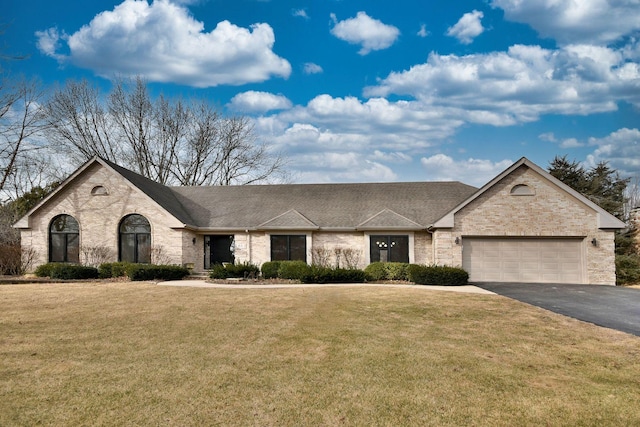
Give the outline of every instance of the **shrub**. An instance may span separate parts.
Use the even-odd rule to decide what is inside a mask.
[[[105,263],[101,264],[98,268],[99,276],[101,278],[113,278],[122,277],[126,276],[126,268],[131,263],[123,262],[115,262],[111,263]]]
[[[364,270],[367,275],[367,280],[373,281],[386,280],[387,276],[387,270],[385,266],[385,263],[381,262],[373,262],[367,266]]]
[[[189,270],[185,267],[173,265],[162,265],[140,264],[128,264],[126,267],[126,273],[130,280],[134,281],[153,280],[179,280],[189,275]]]
[[[258,276],[261,270],[256,265],[249,263],[241,263],[239,264],[225,264],[227,265],[218,264],[213,267],[210,272],[209,277],[213,279],[240,278],[254,278]]]
[[[51,277],[52,272],[51,274],[53,268],[55,267],[56,263],[48,263],[40,265],[35,269],[34,274],[38,277]]]
[[[330,283],[360,283],[364,282],[366,278],[366,274],[363,270],[355,269],[347,269],[339,268],[333,269],[325,267],[319,267],[315,266],[310,268],[308,272],[300,279],[304,283],[317,283],[321,284]]]
[[[81,280],[98,278],[98,270],[93,267],[83,266],[75,264],[55,263],[46,263],[48,264],[43,264],[37,267],[35,271],[36,276],[41,277],[49,277],[53,279],[70,280]]]
[[[96,267],[85,266],[74,264],[61,264],[59,263],[52,268],[50,277],[53,279],[74,280],[94,279],[98,278],[98,271]]]
[[[209,275],[210,279],[225,279],[229,277],[227,269],[221,264],[215,264],[211,269]]]
[[[259,267],[249,262],[244,262],[246,263],[230,264],[224,265],[230,275],[229,277],[244,278],[255,278],[259,275],[260,271]]]
[[[640,283],[640,255],[616,255],[615,261],[616,269],[616,285],[628,285]]]
[[[368,265],[364,270],[367,274],[367,278],[372,281],[385,280],[408,280],[408,268],[409,264],[397,262],[375,262]]]
[[[428,285],[434,285],[453,286],[466,285],[468,282],[468,273],[464,270],[460,268],[447,266],[438,266],[434,265],[428,266],[413,264],[408,266],[408,276],[409,280],[417,284]]]
[[[301,280],[304,276],[310,272],[311,267],[303,261],[281,261],[278,271],[278,278],[284,279],[297,280]]]
[[[280,261],[270,261],[262,264],[261,271],[262,275],[264,279],[270,279],[277,278],[278,276],[278,272],[280,265]]]

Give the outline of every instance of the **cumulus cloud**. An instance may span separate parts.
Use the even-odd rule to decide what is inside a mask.
[[[251,113],[262,113],[273,110],[279,110],[288,109],[292,107],[291,101],[283,95],[276,95],[268,92],[248,91],[236,95],[232,98],[228,106],[230,110]]]
[[[619,39],[624,36],[640,30],[640,3],[636,0],[592,0],[570,1],[546,0],[492,0],[490,5],[504,10],[505,18],[512,21],[528,24],[542,36],[552,38],[563,44],[581,43],[600,44],[606,45]]]
[[[394,26],[387,25],[376,19],[371,18],[364,12],[360,10],[355,18],[338,21],[335,14],[331,14],[331,18],[334,22],[334,26],[331,30],[332,35],[351,44],[357,44],[362,46],[358,53],[361,55],[366,55],[372,51],[385,49],[394,44],[400,34],[399,29]]]
[[[446,35],[457,38],[462,44],[471,44],[475,38],[484,32],[484,28],[482,25],[481,20],[485,15],[480,11],[474,10],[471,12],[464,14],[456,24],[448,29]]]
[[[624,100],[640,107],[640,93],[638,89],[640,66],[627,60],[618,52],[609,48],[580,45],[570,45],[558,50],[544,49],[538,46],[514,45],[505,52],[495,52],[462,56],[431,53],[426,63],[416,65],[405,71],[392,73],[378,82],[377,86],[365,88],[365,96],[385,97],[393,94],[410,96],[429,105],[465,109],[468,122],[488,124],[498,126],[535,121],[543,114],[589,114],[617,110],[616,102]]]
[[[587,158],[586,164],[589,168],[602,161],[607,161],[612,168],[616,170],[623,176],[640,176],[640,131],[636,128],[631,129],[627,128],[623,128],[614,132],[603,138],[589,138],[588,143],[591,146],[597,147]]]
[[[305,74],[318,74],[323,72],[323,71],[322,67],[314,63],[309,62],[304,64],[303,70]]]
[[[273,53],[275,37],[272,27],[264,23],[253,24],[249,29],[239,27],[227,21],[219,22],[214,30],[205,33],[203,23],[194,19],[185,7],[166,1],[155,1],[149,4],[145,1],[126,0],[111,11],[102,12],[93,18],[90,23],[71,35],[58,37],[57,32],[51,29],[37,33],[39,47],[42,52],[61,62],[92,70],[98,75],[108,78],[118,75],[130,76],[141,75],[150,81],[161,82],[170,82],[198,87],[209,87],[221,85],[237,85],[253,82],[262,82],[275,76],[287,78],[292,71],[289,62]],[[57,52],[57,43],[64,39],[69,49],[68,56]]]
[[[421,163],[430,180],[449,181],[460,181],[470,185],[481,186],[485,184],[514,163],[507,159],[498,162],[494,162],[487,160],[470,158],[465,160],[454,160],[453,158],[443,154],[437,154],[430,157],[422,157]]]

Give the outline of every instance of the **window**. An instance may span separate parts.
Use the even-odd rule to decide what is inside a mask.
[[[370,262],[398,262],[409,263],[409,237],[405,235],[370,235]]]
[[[306,235],[271,235],[271,260],[274,261],[297,260],[306,261]]]
[[[510,192],[511,195],[520,196],[530,196],[535,195],[535,193],[533,189],[527,185],[523,184],[519,184],[512,187],[512,188]]]
[[[49,230],[49,262],[60,262],[79,263],[79,226],[77,220],[73,217],[69,215],[59,215],[52,220]]]
[[[137,214],[133,214],[125,217],[121,222],[119,229],[119,258],[121,262],[142,263],[151,263],[151,229],[150,224],[144,216]]]
[[[95,186],[91,191],[91,195],[96,196],[105,196],[109,194],[107,189],[103,186]]]

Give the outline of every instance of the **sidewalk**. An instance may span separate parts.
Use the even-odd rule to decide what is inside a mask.
[[[338,284],[260,284],[234,283],[224,284],[207,282],[203,280],[182,280],[178,281],[171,281],[159,282],[158,285],[165,286],[188,287],[213,288],[226,289],[271,289],[294,288],[349,287],[365,287],[410,288],[437,291],[446,291],[466,293],[485,294],[490,295],[495,293],[472,285],[458,286],[438,286],[426,285],[404,284],[374,284],[360,283]]]

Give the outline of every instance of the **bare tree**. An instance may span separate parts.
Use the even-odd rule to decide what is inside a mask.
[[[108,113],[100,102],[98,89],[89,85],[85,79],[79,82],[70,81],[61,89],[57,89],[45,105],[45,110],[51,131],[48,136],[57,151],[72,159],[76,164],[80,164],[97,155],[112,161],[116,161],[120,158],[122,153],[121,146],[113,137],[116,130]]]
[[[206,101],[171,100],[163,96],[152,99],[142,77],[132,81],[118,80],[107,98],[107,108],[101,106],[99,92],[84,82],[77,83],[71,82],[62,90],[55,93],[47,107],[55,141],[60,147],[71,151],[77,164],[97,155],[118,163],[162,184],[197,185],[217,185],[246,184],[284,177],[284,161],[281,155],[272,153],[267,145],[257,141],[251,121],[245,117],[224,118]]]
[[[15,199],[35,185],[41,184],[43,180],[44,169],[39,154],[43,147],[38,144],[36,136],[44,129],[45,125],[41,102],[44,97],[44,92],[37,81],[19,80],[13,84],[3,83],[0,89],[0,141],[0,193],[3,199]]]

